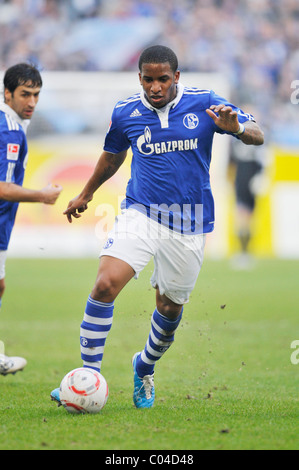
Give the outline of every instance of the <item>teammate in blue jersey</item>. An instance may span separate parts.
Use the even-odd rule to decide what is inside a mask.
[[[8,247],[18,208],[19,202],[41,202],[47,204],[55,204],[62,188],[51,184],[40,190],[33,190],[22,187],[27,160],[27,148],[26,131],[38,101],[42,84],[42,80],[39,71],[34,67],[28,64],[18,64],[8,69],[4,76],[4,102],[0,104],[0,307],[5,287],[5,265]],[[0,351],[0,374],[5,375],[23,369],[26,364],[26,359],[18,357],[9,357],[4,355],[4,351]]]
[[[104,150],[91,177],[79,195],[69,203],[65,213],[70,222],[86,210],[96,190],[117,171],[125,159],[128,149],[132,149],[131,177],[127,186],[126,197],[122,204],[122,210],[101,252],[99,269],[94,287],[88,299],[81,328],[81,354],[83,365],[100,371],[105,342],[112,323],[114,300],[130,279],[137,276],[153,256],[154,262],[154,271],[151,282],[156,291],[156,307],[153,312],[148,340],[143,350],[133,355],[134,388],[133,399],[136,408],[147,408],[153,405],[155,396],[154,381],[154,366],[172,344],[176,330],[181,320],[184,305],[188,301],[202,265],[206,234],[214,229],[214,206],[209,174],[213,136],[215,132],[231,134],[246,144],[261,145],[263,141],[263,133],[252,117],[209,90],[185,87],[181,84],[177,58],[174,52],[165,46],[154,46],[146,49],[141,55],[139,62],[139,75],[142,92],[116,104],[105,141]],[[59,388],[51,393],[52,398],[59,402]]]

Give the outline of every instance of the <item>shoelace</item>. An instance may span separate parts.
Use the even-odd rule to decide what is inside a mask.
[[[141,379],[143,383],[143,386],[145,391],[146,399],[150,399],[152,396],[152,389],[154,386],[154,376],[152,375],[146,375]]]

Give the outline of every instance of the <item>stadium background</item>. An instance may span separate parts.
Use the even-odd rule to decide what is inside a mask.
[[[101,151],[104,137],[115,102],[139,90],[137,71],[137,60],[142,49],[151,44],[165,44],[177,51],[183,83],[213,89],[238,105],[249,103],[254,109],[261,127],[265,130],[265,144],[267,152],[267,164],[265,177],[260,187],[255,216],[252,249],[256,255],[289,258],[299,258],[299,105],[299,0],[213,0],[179,0],[167,2],[161,7],[160,1],[110,0],[69,0],[64,2],[53,0],[0,0],[0,76],[7,67],[19,62],[28,60],[37,64],[42,72],[44,84],[39,104],[29,129],[29,160],[25,185],[34,188],[44,186],[50,181],[62,184],[64,191],[55,207],[39,205],[23,204],[20,208],[10,247],[10,256],[96,256],[108,228],[112,225],[129,175],[129,158],[120,170],[97,194],[88,211],[81,219],[70,226],[62,214],[69,200],[77,194],[91,173]],[[234,231],[234,194],[228,176],[229,138],[221,136],[215,139],[212,169],[212,182],[216,204],[216,228],[207,245],[207,255],[219,257],[230,255],[236,250],[236,239]]]

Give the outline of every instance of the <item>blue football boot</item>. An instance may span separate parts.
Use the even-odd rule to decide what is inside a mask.
[[[132,361],[133,368],[134,374],[134,386],[133,399],[134,403],[137,408],[150,408],[153,406],[155,397],[154,380],[154,374],[150,375],[145,375],[144,377],[140,378],[137,373],[136,368],[136,362],[137,358],[140,353],[138,352],[133,356]]]
[[[60,390],[61,389],[57,388],[55,389],[51,392],[50,397],[52,401],[56,401],[58,403],[58,407],[62,405],[61,401],[60,400]]]

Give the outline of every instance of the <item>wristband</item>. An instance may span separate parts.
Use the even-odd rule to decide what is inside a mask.
[[[239,130],[235,133],[233,133],[233,135],[238,136],[242,135],[245,131],[245,126],[241,123],[239,123]]]

